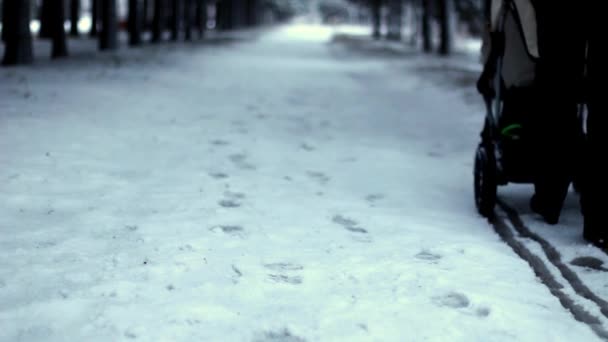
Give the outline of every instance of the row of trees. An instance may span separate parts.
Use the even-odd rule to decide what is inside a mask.
[[[428,52],[438,51],[441,55],[447,55],[451,53],[456,17],[461,24],[465,24],[470,33],[479,35],[482,29],[485,7],[489,1],[483,0],[350,0],[350,2],[367,5],[370,9],[373,29],[373,36],[377,39],[381,38],[381,27],[385,26],[387,30],[386,38],[390,40],[402,40],[401,35],[405,9],[415,12],[408,17],[417,21],[413,26],[419,28],[412,37],[412,42],[417,43],[418,38],[422,40],[421,44],[423,51]],[[439,42],[436,48],[433,43],[434,27],[438,28],[438,34]],[[383,16],[383,10],[387,15]]]
[[[143,43],[142,34],[145,30],[151,33],[151,43],[161,42],[166,32],[170,32],[170,40],[186,39],[203,38],[209,18],[208,9],[213,7],[217,27],[224,30],[257,25],[262,7],[272,5],[274,1],[262,0],[125,0],[119,4],[118,0],[90,0],[91,16],[91,28],[89,35],[98,39],[100,50],[112,50],[118,48],[118,31],[124,26],[129,35],[129,45],[137,46]],[[38,12],[31,0],[2,0],[2,40],[6,46],[2,64],[6,65],[28,64],[33,62],[33,40],[30,27],[32,14]],[[82,4],[80,0],[43,0],[39,9],[40,29],[38,38],[52,40],[51,58],[60,58],[68,55],[67,33],[76,37],[80,34],[78,27]],[[118,14],[118,5],[126,5],[128,14],[124,25],[120,25]],[[69,15],[70,27],[69,33],[65,31],[66,15]]]

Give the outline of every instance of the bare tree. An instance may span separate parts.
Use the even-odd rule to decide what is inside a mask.
[[[402,0],[390,0],[389,4],[388,29],[388,34],[387,38],[393,40],[400,40],[401,38],[402,23],[403,17],[403,4]]]
[[[155,43],[162,41],[162,37],[164,30],[164,16],[163,18],[165,7],[165,0],[154,0],[154,12],[153,16],[152,35],[152,42]]]
[[[9,65],[28,64],[33,62],[33,55],[32,38],[30,30],[30,0],[24,0],[12,1],[4,0],[2,3],[2,22],[3,26],[2,33],[2,39],[5,44],[5,52],[2,63],[4,65]]]
[[[440,31],[440,42],[439,53],[442,55],[447,55],[451,54],[452,46],[451,18],[452,14],[451,0],[438,0],[438,12]]]
[[[65,29],[64,25],[65,21],[65,4],[64,0],[44,0],[50,5],[51,15],[49,19],[49,25],[52,42],[52,47],[51,58],[60,58],[68,55]]]
[[[183,10],[184,18],[183,17],[184,25],[184,30],[185,32],[184,39],[188,41],[192,39],[192,9],[193,7],[192,0],[184,0],[184,12]]]
[[[371,10],[372,18],[373,32],[372,34],[375,39],[379,39],[381,35],[381,10],[382,0],[371,0]]]
[[[195,16],[196,26],[198,30],[199,38],[201,39],[204,37],[207,26],[207,21],[208,17],[207,10],[207,0],[196,0],[196,14]]]
[[[431,27],[431,0],[422,0],[422,19],[421,26],[423,45],[423,51],[427,53],[432,52]]]
[[[133,46],[137,46],[141,44],[141,35],[142,23],[141,16],[142,12],[140,11],[139,0],[129,0],[128,17],[129,41],[129,45]]]
[[[90,33],[89,33],[91,37],[96,37],[98,33],[98,25],[100,0],[91,0],[91,24]]]
[[[176,42],[179,38],[179,34],[181,22],[181,17],[180,13],[181,7],[181,1],[179,0],[172,0],[171,5],[172,3],[171,12],[171,39]]]
[[[70,33],[73,36],[77,36],[79,35],[78,24],[80,17],[80,0],[71,0],[70,3],[70,20],[71,24]]]
[[[118,47],[117,32],[118,25],[117,21],[117,17],[116,0],[101,0],[101,17],[100,15],[101,23],[101,28],[99,40],[99,46],[100,50],[113,50]]]

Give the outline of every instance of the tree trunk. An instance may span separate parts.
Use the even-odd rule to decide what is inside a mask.
[[[73,36],[79,36],[78,24],[80,17],[80,0],[71,0],[70,5],[70,19],[71,23],[70,34]]]
[[[196,0],[196,26],[198,30],[199,37],[201,40],[204,36],[207,28],[207,4],[206,0]]]
[[[32,38],[30,30],[30,0],[20,0],[16,1],[4,0],[2,3],[2,20],[3,26],[2,35],[2,39],[5,43],[5,52],[2,64],[7,65],[29,64],[33,62],[33,49]]]
[[[139,0],[129,0],[128,17],[129,41],[129,45],[133,46],[137,46],[141,44],[141,29],[142,25],[141,16],[142,12],[140,10],[139,4]]]
[[[113,50],[118,47],[117,32],[118,22],[117,24],[117,19],[116,0],[101,0],[100,17],[101,21],[101,30],[99,40],[99,46],[100,50]]]
[[[154,8],[152,32],[152,42],[155,43],[162,41],[162,37],[164,29],[164,20],[163,16],[165,7],[164,4],[164,0],[154,0]]]
[[[171,16],[172,14],[171,25],[171,39],[176,42],[179,38],[179,34],[181,21],[180,11],[181,7],[180,4],[181,0],[172,0],[172,9]]]
[[[371,12],[372,18],[373,32],[372,34],[374,39],[379,39],[381,35],[381,0],[372,0],[371,3]]]
[[[431,29],[431,7],[430,0],[422,0],[422,29],[423,51],[429,54],[432,50]]]
[[[52,15],[49,22],[50,24],[52,43],[52,47],[51,58],[59,58],[68,56],[65,27],[64,28],[65,19],[65,4],[64,0],[46,0],[44,1],[50,3]]]
[[[228,0],[224,0],[216,4],[216,8],[217,10],[216,14],[217,26],[220,29],[225,30],[229,30],[234,28],[233,5],[232,1]]]
[[[40,29],[38,35],[39,38],[48,39],[52,38],[52,32],[53,10],[53,3],[48,0],[42,0],[39,17],[40,21]],[[9,1],[11,0],[4,0]]]
[[[148,16],[149,10],[149,1],[147,0],[143,0],[143,4],[141,20],[142,24],[142,30],[148,30],[149,28],[149,24],[148,20],[149,14]]]
[[[438,13],[440,24],[440,42],[439,53],[445,56],[450,54],[452,49],[451,17],[452,11],[451,0],[438,0]]]
[[[257,14],[258,16],[258,1],[256,0],[247,0],[246,5],[246,25],[250,27],[255,26],[257,25],[258,21]]]
[[[389,26],[388,39],[395,40],[400,40],[401,38],[402,25],[403,15],[403,4],[402,0],[391,0],[389,10]]]
[[[91,24],[90,33],[89,33],[91,37],[96,37],[98,33],[98,26],[99,12],[100,0],[91,0]]]
[[[192,8],[193,8],[192,4],[192,0],[184,0],[184,19],[183,17],[184,23],[184,28],[185,34],[184,39],[188,41],[192,40]]]

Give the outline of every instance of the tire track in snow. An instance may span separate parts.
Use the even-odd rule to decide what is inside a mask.
[[[513,250],[518,256],[529,264],[535,274],[549,290],[551,294],[557,298],[562,306],[571,313],[576,320],[589,326],[596,335],[604,340],[608,341],[608,331],[603,327],[600,319],[587,311],[572,298],[562,291],[564,287],[551,273],[549,269],[542,259],[529,250],[525,245],[517,240],[513,233],[513,231],[505,221],[494,214],[494,218],[488,221],[493,225],[496,232]],[[507,211],[508,220],[512,219],[511,215]],[[499,202],[500,207],[506,206],[506,204]],[[512,212],[518,217],[517,213],[513,210]],[[545,241],[547,245],[552,247],[549,243]]]
[[[608,319],[608,302],[597,295],[586,286],[572,269],[562,262],[561,255],[554,246],[537,234],[533,233],[523,222],[519,216],[516,210],[512,208],[502,201],[499,200],[498,203],[501,209],[504,210],[513,226],[522,237],[528,238],[538,243],[541,247],[547,258],[560,272],[563,278],[566,279],[578,295],[593,302],[599,307],[602,314]]]

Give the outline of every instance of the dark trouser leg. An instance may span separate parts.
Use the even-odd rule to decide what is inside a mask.
[[[583,19],[581,5],[560,6],[549,0],[535,0],[538,22],[538,38],[540,58],[537,77],[539,93],[538,109],[535,114],[534,126],[535,144],[538,159],[536,164],[535,186],[537,201],[548,221],[557,221],[574,172],[576,149],[576,139],[579,128],[577,117],[578,92],[584,62],[585,38],[581,23]]]
[[[605,85],[608,75],[606,63],[608,63],[608,55],[604,47],[605,39],[602,35],[603,30],[601,26],[604,19],[599,17],[601,12],[598,4],[594,3],[590,9],[589,22],[588,78],[589,76],[588,94],[587,142],[586,143],[584,175],[581,192],[581,199],[585,223],[585,237],[594,240],[602,238],[606,241],[608,237],[608,230],[605,217],[602,216],[602,210],[606,210],[602,204],[606,203],[605,198],[608,194],[608,169],[605,162],[606,154],[604,148],[608,143],[608,100],[605,96]]]

